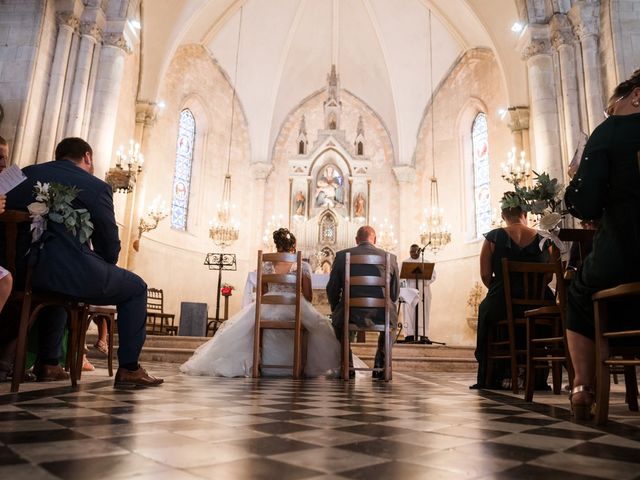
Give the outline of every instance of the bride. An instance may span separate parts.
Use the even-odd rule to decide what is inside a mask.
[[[241,310],[228,320],[224,322],[214,337],[197,349],[192,357],[179,368],[185,374],[231,377],[251,376],[255,319],[255,302]],[[307,354],[304,373],[308,377],[338,373],[340,366],[340,346],[329,319],[317,312],[312,305],[311,270],[308,263],[302,262],[302,283],[301,320],[308,333],[307,338]],[[263,364],[284,365],[292,363],[293,355],[293,331],[265,330],[263,340]],[[296,239],[288,229],[281,228],[272,234],[278,252],[296,252]],[[282,314],[293,316],[293,308],[277,305],[262,305],[261,310],[263,319],[274,318],[282,319]],[[297,264],[285,262],[278,263],[264,262],[264,273],[288,273],[295,270]],[[270,375],[291,375],[288,369],[264,369],[263,373]],[[278,286],[286,292],[293,293],[294,286]]]

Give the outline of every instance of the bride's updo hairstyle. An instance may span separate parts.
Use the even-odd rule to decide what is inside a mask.
[[[273,238],[276,248],[278,252],[294,252],[296,245],[296,238],[287,228],[281,228],[273,232]]]

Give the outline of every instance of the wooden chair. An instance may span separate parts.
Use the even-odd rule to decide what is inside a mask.
[[[178,327],[174,325],[175,319],[175,314],[165,313],[164,308],[163,289],[148,288],[147,293],[147,333],[154,335],[177,335]]]
[[[523,315],[516,315],[515,310],[524,311],[549,306],[555,306],[555,300],[545,298],[548,284],[557,266],[547,263],[517,262],[502,258],[502,266],[506,312],[506,318],[497,322],[488,339],[487,356],[488,362],[485,383],[490,384],[492,372],[492,360],[509,360],[510,364],[512,392],[518,393],[518,372],[519,366],[526,370],[526,346],[517,341],[517,330],[524,332],[526,321]],[[511,284],[512,279],[517,275],[522,277],[522,293],[516,296]]]
[[[550,265],[546,272],[554,275],[556,280],[556,304],[525,311],[526,330],[527,334],[525,396],[525,401],[532,401],[535,387],[535,368],[548,368],[550,362],[552,366],[553,390],[554,394],[560,394],[562,390],[562,365],[566,366],[571,381],[573,377],[573,371],[568,353],[565,330],[566,308],[566,286],[559,252],[554,248],[554,260]],[[540,336],[539,331],[540,327],[546,327],[550,332],[550,336]]]
[[[260,249],[258,253],[256,291],[255,322],[252,376],[256,378],[260,376],[262,368],[293,368],[293,379],[301,378],[304,366],[303,361],[303,340],[304,328],[301,321],[302,275],[302,259],[301,252],[293,253],[264,253]],[[292,330],[294,334],[293,345],[293,365],[267,365],[262,363],[263,332],[268,329],[285,330]],[[261,315],[263,305],[277,305],[290,306],[295,309],[293,320],[288,319],[280,320],[262,320]],[[263,262],[287,262],[296,263],[297,268],[295,272],[284,274],[264,274]],[[287,295],[269,294],[266,287],[270,284],[290,285],[295,287],[295,295]]]
[[[346,252],[345,259],[345,274],[343,291],[344,313],[343,338],[341,343],[342,351],[342,379],[348,382],[350,371],[360,370],[383,371],[385,381],[390,381],[392,377],[392,350],[393,338],[390,326],[390,315],[391,301],[390,283],[391,279],[390,256],[389,252],[384,255],[352,255]],[[350,332],[365,332],[372,331],[384,333],[385,337],[384,350],[384,368],[354,368],[349,365],[350,339]],[[385,324],[362,327],[350,323],[351,308],[377,308],[384,309]],[[370,265],[384,268],[384,276],[368,275],[352,275],[351,270],[352,265]],[[352,296],[351,287],[378,287],[382,292],[382,296]]]
[[[116,316],[117,312],[115,307],[111,306],[103,306],[89,305],[87,311],[88,316],[87,327],[94,318],[103,318],[106,320],[108,329],[108,349],[107,353],[108,363],[108,372],[109,376],[113,376],[113,351],[114,333],[116,321]]]
[[[14,279],[13,290],[6,305],[15,304],[19,312],[19,320],[11,392],[18,392],[20,384],[23,380],[26,357],[26,342],[28,330],[35,320],[42,309],[48,306],[60,306],[66,310],[68,317],[69,338],[68,351],[68,361],[72,386],[76,387],[81,375],[87,321],[87,305],[74,298],[52,292],[40,291],[33,291],[32,284],[33,266],[27,265],[23,274],[17,271],[17,255],[21,250],[19,244],[19,232],[28,232],[31,221],[29,214],[25,212],[8,210],[0,216],[0,221],[4,226],[6,262],[5,266],[11,273]]]
[[[640,281],[621,285],[596,292],[593,296],[595,321],[596,359],[596,424],[601,425],[607,423],[608,418],[610,387],[610,370],[612,366],[620,366],[624,368],[626,396],[626,401],[631,411],[638,411],[638,390],[636,374],[636,366],[640,364],[640,330],[615,330],[615,322],[609,322],[609,303],[615,300],[640,298]],[[636,340],[624,345],[610,345],[610,340],[615,340],[634,338]]]

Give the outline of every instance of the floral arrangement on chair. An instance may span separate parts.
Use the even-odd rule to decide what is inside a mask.
[[[559,224],[563,217],[567,212],[561,208],[565,187],[555,178],[550,178],[549,174],[543,172],[539,174],[533,171],[536,176],[534,185],[530,187],[517,182],[513,182],[514,190],[510,195],[505,195],[501,201],[501,208],[510,208],[519,207],[524,211],[540,216],[538,223],[540,229],[548,231],[552,230]]]
[[[227,297],[231,296],[232,295],[232,291],[235,290],[235,287],[229,284],[225,283],[221,288],[221,295]]]
[[[58,183],[45,183],[37,182],[34,188],[35,201],[27,206],[29,212],[32,219],[31,228],[33,243],[38,242],[46,230],[49,221],[64,225],[68,231],[78,238],[81,243],[86,243],[90,238],[94,229],[93,224],[90,219],[90,213],[85,209],[75,209],[71,203],[76,199],[79,191],[76,187],[63,185]]]

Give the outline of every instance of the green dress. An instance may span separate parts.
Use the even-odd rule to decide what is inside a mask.
[[[596,291],[623,283],[640,281],[640,160],[638,156],[640,149],[640,114],[620,116],[611,116],[595,129],[587,143],[578,171],[566,189],[565,201],[571,213],[578,218],[592,220],[601,219],[600,226],[595,236],[591,253],[587,257],[568,290],[568,303],[567,328],[590,338],[594,338],[594,324],[592,294]],[[638,311],[638,302],[627,302],[619,305],[610,316],[621,324],[627,324],[632,313]]]
[[[502,259],[506,258],[513,261],[542,263],[549,261],[548,243],[538,234],[528,245],[521,247],[514,243],[503,228],[497,228],[485,234],[485,238],[494,245],[494,251],[491,258],[492,280],[486,296],[479,306],[478,315],[477,341],[475,356],[478,362],[477,383],[478,387],[497,387],[503,378],[510,377],[507,361],[502,363],[507,364],[494,369],[495,375],[485,386],[485,379],[487,364],[487,339],[490,332],[497,322],[506,318],[506,307],[502,269]],[[523,289],[521,276],[514,276],[511,280],[511,287],[514,295],[521,295]]]

